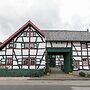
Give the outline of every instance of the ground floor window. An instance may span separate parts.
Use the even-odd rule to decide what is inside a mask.
[[[8,65],[12,65],[12,58],[6,58],[6,64]]]
[[[33,57],[31,58],[23,58],[23,65],[35,65],[35,58]]]
[[[34,57],[30,59],[30,63],[31,65],[35,65],[35,58]]]
[[[23,65],[28,65],[29,63],[29,59],[27,58],[23,58]]]

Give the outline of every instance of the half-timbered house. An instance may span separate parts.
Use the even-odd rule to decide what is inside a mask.
[[[0,43],[0,72],[1,72],[3,76],[6,73],[3,71],[7,70],[7,74],[9,71],[9,73],[13,72],[17,74],[17,73],[21,74],[26,75],[32,72],[36,73],[38,71],[40,74],[39,70],[46,70],[46,71],[51,67],[62,66],[63,64],[63,71],[67,73],[72,71],[73,70],[89,70],[90,68],[90,35],[89,31],[75,31],[57,30],[41,30],[37,27],[30,21],[29,21],[25,24],[18,30],[6,40],[2,43]],[[16,75],[14,74],[15,75],[10,75],[12,76]]]

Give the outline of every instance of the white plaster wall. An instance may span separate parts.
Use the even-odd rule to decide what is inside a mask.
[[[17,49],[15,51],[16,56],[17,55],[21,55],[21,50]]]
[[[30,51],[30,55],[36,55],[36,50],[35,49],[31,49]]]
[[[25,42],[29,42],[29,37],[23,37],[24,41]]]
[[[81,62],[81,57],[72,57],[76,60],[80,60]]]
[[[12,49],[7,49],[6,51],[6,55],[12,55]]]
[[[23,49],[23,55],[28,55],[28,49],[24,50],[26,49]]]
[[[45,48],[45,43],[40,43],[38,48]]]
[[[35,42],[36,38],[37,37],[32,37],[30,38],[31,42]]]

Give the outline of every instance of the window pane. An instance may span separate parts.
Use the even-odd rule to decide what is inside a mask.
[[[86,49],[86,43],[82,43],[82,49]]]
[[[25,48],[29,48],[29,43],[25,43]]]
[[[34,48],[34,44],[32,42],[30,45],[30,48]]]
[[[31,65],[35,65],[35,58],[31,58]]]
[[[12,58],[7,58],[6,60],[6,64],[9,65],[13,64],[12,63]]]
[[[31,32],[27,32],[27,36],[31,36],[30,35],[29,33]]]
[[[24,58],[23,61],[23,65],[28,65],[28,60],[29,62],[28,58]]]

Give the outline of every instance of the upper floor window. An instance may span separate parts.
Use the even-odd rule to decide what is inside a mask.
[[[28,49],[30,48],[30,44],[29,43],[25,43],[25,48]]]
[[[82,49],[86,49],[87,48],[86,43],[81,43],[81,45]]]
[[[27,49],[34,48],[34,44],[32,43],[25,43],[25,48]]]

